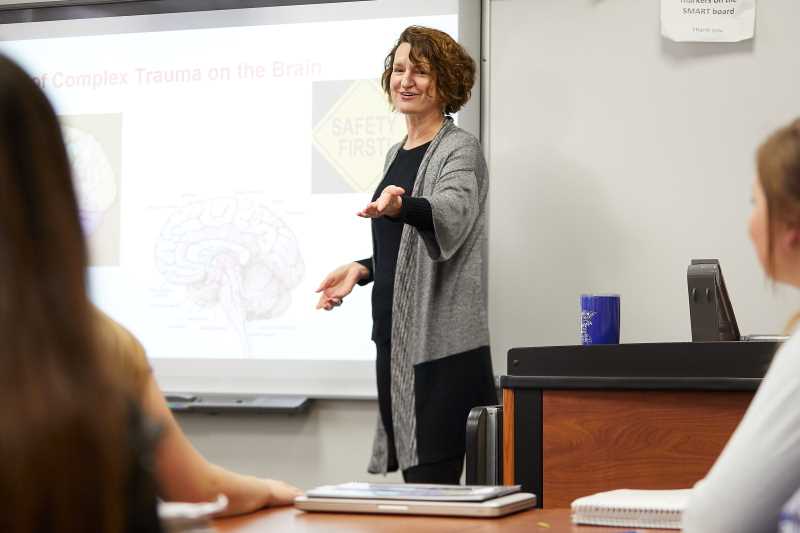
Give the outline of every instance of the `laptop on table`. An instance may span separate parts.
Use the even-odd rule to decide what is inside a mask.
[[[520,486],[468,486],[421,484],[371,483],[346,483],[319,487],[295,499],[295,507],[307,511],[358,513],[429,515],[473,517],[498,517],[536,506],[536,495],[520,492]]]

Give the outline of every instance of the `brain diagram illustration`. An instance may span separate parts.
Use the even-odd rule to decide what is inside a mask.
[[[116,177],[112,166],[102,146],[95,136],[78,128],[70,126],[63,126],[62,130],[68,155],[72,166],[74,183],[79,202],[81,222],[87,236],[91,236],[105,214],[115,202],[118,192]]]
[[[267,207],[254,201],[237,198],[217,198],[191,203],[173,212],[165,223],[155,247],[155,259],[158,270],[169,283],[185,287],[187,297],[194,303],[203,307],[221,306],[231,328],[235,329],[240,339],[244,356],[250,354],[246,328],[248,322],[275,318],[285,313],[291,304],[291,292],[303,279],[305,268],[296,237],[287,224]]]

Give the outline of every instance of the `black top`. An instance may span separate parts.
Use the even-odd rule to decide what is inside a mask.
[[[396,264],[404,224],[409,224],[421,230],[433,230],[432,208],[426,199],[409,196],[413,188],[421,162],[430,142],[408,150],[401,148],[382,181],[375,191],[372,201],[375,201],[386,187],[393,185],[403,188],[406,192],[403,199],[401,212],[397,218],[384,217],[372,219],[373,257],[359,262],[371,271],[368,279],[362,280],[361,285],[374,280],[372,295],[372,308],[373,322],[372,339],[377,343],[390,343],[391,331],[392,305]]]
[[[128,440],[130,462],[127,483],[127,510],[125,518],[125,533],[162,533],[163,529],[157,513],[157,486],[155,478],[155,464],[154,451],[162,429],[150,421],[143,414],[135,403],[131,402],[128,420],[129,429]]]

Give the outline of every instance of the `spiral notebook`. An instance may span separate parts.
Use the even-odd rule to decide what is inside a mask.
[[[642,490],[621,489],[594,494],[574,500],[571,505],[572,521],[577,524],[643,528],[680,529],[682,514],[691,493],[691,489],[665,490]]]

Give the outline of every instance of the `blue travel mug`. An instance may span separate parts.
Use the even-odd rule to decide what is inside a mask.
[[[581,341],[583,345],[602,344],[618,344],[620,337],[620,295],[589,295],[585,294],[580,296],[580,329]]]

